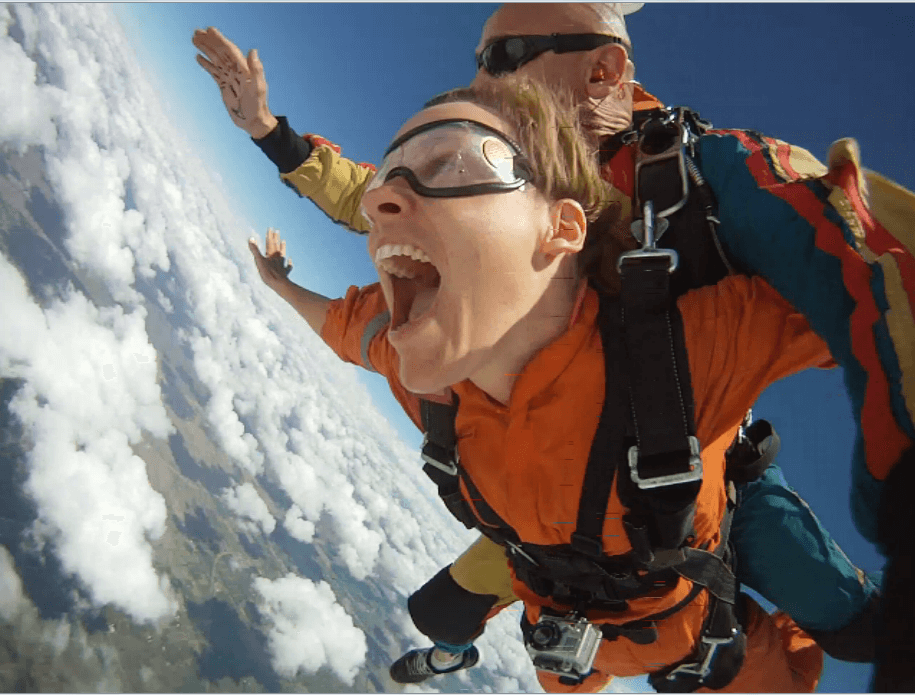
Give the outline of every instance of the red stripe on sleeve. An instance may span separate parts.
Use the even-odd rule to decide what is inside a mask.
[[[776,157],[788,176],[790,180],[796,180],[802,177],[791,167],[790,158],[791,146],[787,143],[776,140],[772,138],[765,138],[765,142],[776,147]]]
[[[791,205],[814,229],[816,247],[840,260],[844,285],[856,303],[849,320],[851,350],[869,376],[860,413],[860,419],[868,471],[879,480],[885,479],[890,470],[911,442],[898,425],[892,412],[888,379],[879,359],[873,327],[881,316],[870,288],[871,270],[857,251],[846,242],[841,229],[824,215],[824,205],[804,182],[780,183],[767,162],[760,143],[742,131],[723,130],[714,132],[735,137],[750,153],[746,160],[747,167],[759,186]],[[855,200],[852,204],[864,223],[870,247],[870,234],[886,249],[894,239],[870,216],[854,185],[852,189]],[[784,167],[791,150],[778,148],[779,160]],[[914,272],[907,267],[903,276],[911,282]],[[911,294],[911,284],[905,284],[906,290]],[[787,165],[786,173],[795,171]]]
[[[869,376],[860,415],[868,471],[879,480],[885,479],[890,470],[911,442],[897,424],[891,408],[889,383],[879,359],[873,327],[881,315],[870,289],[871,271],[864,259],[846,242],[841,229],[823,214],[824,205],[808,187],[800,182],[772,187],[769,192],[786,201],[816,230],[816,246],[840,260],[844,285],[856,303],[850,318],[850,334],[852,351]]]
[[[857,169],[852,162],[846,162],[837,170],[830,173],[830,180],[843,189],[854,211],[861,221],[865,232],[867,245],[876,255],[891,254],[900,271],[904,290],[909,300],[910,310],[915,318],[915,309],[912,305],[912,298],[915,298],[915,259],[905,246],[892,236],[892,234],[875,219],[861,197],[858,185]]]

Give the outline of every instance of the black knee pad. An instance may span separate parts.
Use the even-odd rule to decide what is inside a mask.
[[[408,598],[408,609],[415,626],[425,635],[435,642],[445,642],[457,645],[469,643],[482,633],[486,617],[499,598],[495,595],[487,594],[475,594],[459,586],[450,575],[449,566],[443,569],[412,595]]]

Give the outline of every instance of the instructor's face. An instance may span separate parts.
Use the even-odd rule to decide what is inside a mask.
[[[505,4],[487,20],[476,52],[482,51],[493,40],[509,36],[584,33],[595,32],[595,18],[588,9],[578,4],[549,3]],[[577,52],[558,54],[552,51],[547,51],[518,68],[517,72],[555,89],[563,88],[570,89],[578,96],[583,97],[583,86],[588,78],[587,52]],[[472,85],[477,85],[488,80],[497,79],[480,69]]]

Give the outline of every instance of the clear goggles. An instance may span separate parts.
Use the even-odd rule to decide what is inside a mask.
[[[437,198],[472,196],[516,190],[532,180],[530,166],[518,146],[502,133],[481,123],[460,119],[446,119],[425,124],[409,131],[394,141],[387,151],[374,177],[366,188],[365,193],[381,186],[397,176],[403,177],[414,191],[421,196]]]

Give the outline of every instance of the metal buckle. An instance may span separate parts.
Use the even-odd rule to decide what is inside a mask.
[[[639,156],[636,163],[635,178],[636,183],[640,180],[640,171],[643,166],[647,166],[671,159],[676,157],[681,181],[681,198],[677,203],[656,214],[660,218],[665,218],[681,209],[687,202],[689,194],[688,174],[684,156],[684,148],[690,143],[690,135],[682,120],[682,113],[671,113],[664,119],[663,123],[676,122],[680,137],[672,146],[663,152],[653,155],[644,154],[639,146]],[[634,194],[638,195],[638,183]]]
[[[514,543],[510,541],[506,541],[506,545],[510,548],[510,551],[519,555],[523,557],[535,566],[540,566],[538,562],[524,551],[521,547]]]
[[[454,476],[458,475],[458,470],[457,466],[460,461],[459,454],[456,447],[452,449],[453,456],[451,461],[444,463],[425,453],[426,446],[430,443],[428,433],[425,432],[420,454],[423,461],[447,474]]]
[[[672,273],[678,266],[678,255],[676,251],[671,249],[658,249],[656,245],[655,224],[656,220],[654,214],[652,201],[646,201],[643,206],[643,219],[634,221],[632,225],[633,234],[642,244],[642,248],[638,250],[623,252],[618,259],[617,266],[620,272],[628,259],[667,257],[669,261],[668,273]],[[667,220],[661,220],[660,226],[661,234],[667,227]]]
[[[698,676],[701,683],[705,679],[712,670],[712,665],[717,653],[719,647],[733,642],[739,632],[736,628],[732,628],[732,636],[725,638],[717,638],[705,636],[701,636],[701,642],[705,644],[709,645],[710,649],[701,663],[693,662],[680,665],[667,674],[665,680],[674,680],[677,675],[681,675]]]
[[[625,252],[621,253],[618,262],[618,270],[621,270],[627,258],[643,258],[666,257],[669,259],[669,265],[668,272],[671,273],[678,267],[678,255],[676,251],[672,249],[656,249],[648,251],[638,250]]]
[[[681,483],[690,482],[702,479],[703,471],[700,453],[700,447],[698,439],[694,436],[688,436],[690,451],[689,461],[690,471],[648,478],[641,478],[638,473],[639,448],[636,444],[628,449],[628,458],[631,478],[641,490],[668,486]]]

